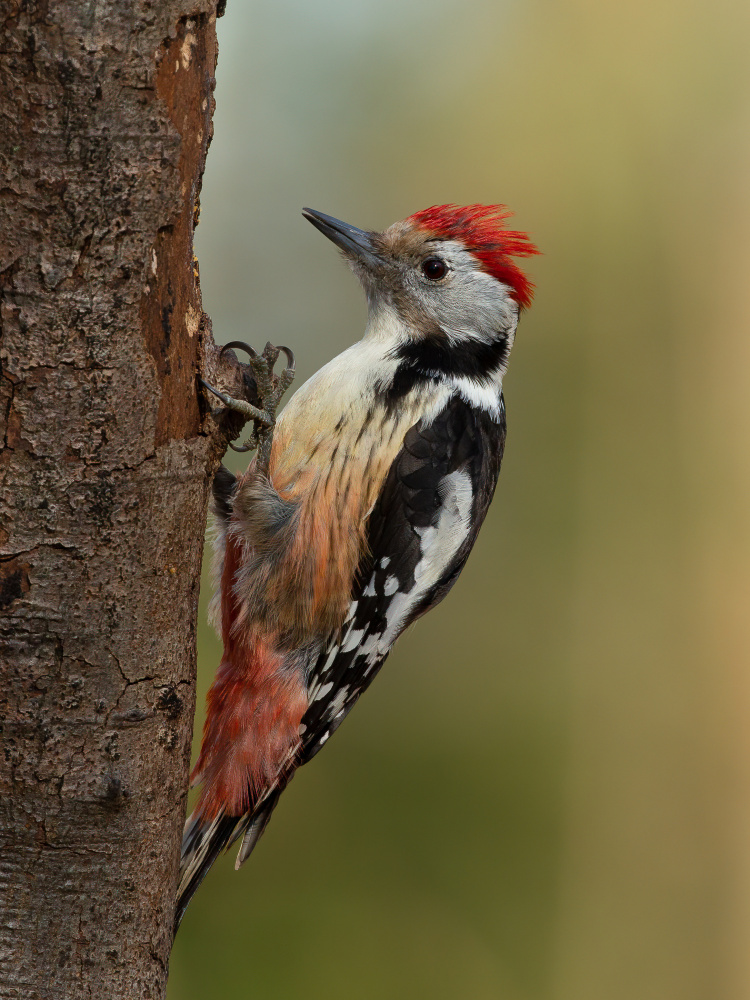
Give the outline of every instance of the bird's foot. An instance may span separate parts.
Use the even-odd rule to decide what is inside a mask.
[[[231,342],[222,348],[221,353],[231,348],[238,348],[245,351],[250,357],[250,364],[255,380],[261,405],[257,407],[245,400],[236,399],[218,390],[201,378],[202,384],[229,408],[254,421],[254,431],[242,446],[229,445],[236,451],[245,452],[257,448],[256,470],[267,477],[277,408],[279,401],[294,379],[295,373],[295,359],[292,351],[288,348],[267,343],[262,354],[258,354],[253,348],[242,342]],[[286,356],[287,367],[278,375],[272,370],[281,352]]]

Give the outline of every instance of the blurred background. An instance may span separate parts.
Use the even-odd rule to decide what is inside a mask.
[[[169,999],[400,1000],[747,1000],[750,996],[750,361],[750,8],[744,0],[478,0],[277,0],[265,3],[230,0],[220,35],[215,133],[205,178],[197,243],[204,300],[218,338],[289,343],[297,354],[300,381],[362,334],[365,312],[362,295],[332,246],[299,215],[304,204],[366,228],[379,228],[433,203],[506,202],[545,254],[526,263],[539,291],[523,318],[506,382],[509,439],[496,501],[466,570],[447,602],[403,637],[381,675],[325,751],[293,781],[251,861],[236,875],[228,855],[214,869],[190,906],[173,953]],[[219,642],[204,624],[199,649],[201,706],[220,656]]]

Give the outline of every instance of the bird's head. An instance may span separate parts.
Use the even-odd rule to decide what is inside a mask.
[[[467,341],[489,343],[503,337],[510,349],[520,310],[531,303],[533,285],[513,259],[539,253],[526,234],[505,228],[510,213],[503,205],[439,206],[423,210],[379,233],[359,229],[316,211],[304,209],[305,217],[337,245],[361,281],[368,297],[371,333],[399,328],[400,337],[444,339],[454,348]]]

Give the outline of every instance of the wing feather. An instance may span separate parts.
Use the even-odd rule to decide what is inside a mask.
[[[391,467],[367,524],[367,550],[357,570],[349,613],[342,632],[314,662],[307,679],[311,703],[302,721],[305,727],[300,764],[312,758],[332,734],[377,673],[401,632],[448,593],[464,566],[492,499],[500,468],[506,432],[504,405],[501,398],[499,418],[472,407],[456,395],[431,423],[418,422],[406,434],[402,448]]]

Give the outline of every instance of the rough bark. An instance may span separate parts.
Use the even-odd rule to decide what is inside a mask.
[[[215,378],[216,353],[203,309],[191,247],[201,178],[211,129],[216,0],[11,0],[0,5],[0,158],[0,419],[0,713],[0,998],[161,998],[165,989],[194,703],[196,609],[208,487],[226,440],[196,391],[196,373],[206,362]]]

